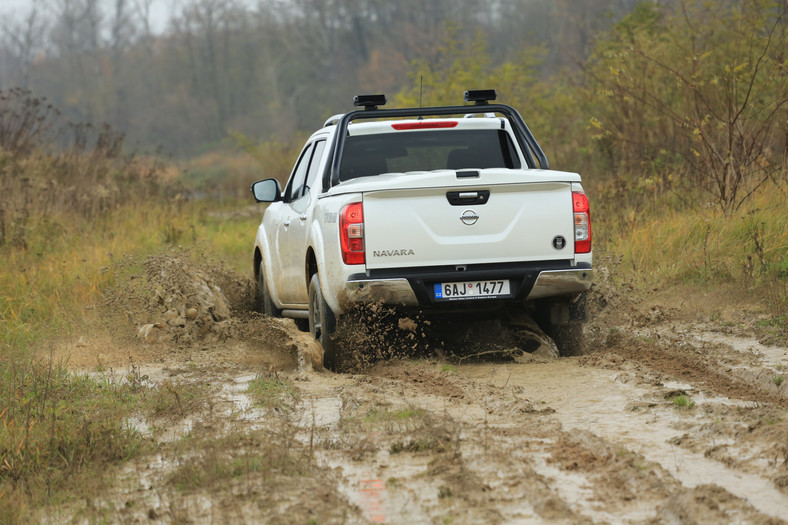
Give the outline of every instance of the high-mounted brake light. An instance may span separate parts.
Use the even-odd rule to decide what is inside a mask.
[[[422,121],[392,124],[392,128],[396,130],[432,129],[435,128],[452,128],[458,125],[458,121],[422,120]]]
[[[364,236],[363,211],[362,202],[349,204],[345,206],[340,213],[340,236],[342,257],[345,264],[365,264],[364,243]]]
[[[591,253],[591,235],[590,212],[589,202],[585,194],[581,192],[572,192],[574,219],[575,253]]]

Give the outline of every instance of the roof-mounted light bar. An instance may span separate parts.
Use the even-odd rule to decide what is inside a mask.
[[[367,110],[374,110],[378,109],[378,106],[384,106],[387,102],[385,94],[377,94],[375,95],[358,95],[354,97],[354,106],[359,107],[363,106]]]
[[[464,100],[467,102],[473,102],[477,105],[486,105],[490,101],[496,100],[497,96],[497,92],[494,89],[490,90],[469,90],[464,92]]]

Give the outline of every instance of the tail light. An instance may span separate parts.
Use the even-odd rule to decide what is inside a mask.
[[[352,203],[343,208],[340,215],[340,237],[343,262],[346,264],[364,264],[365,262],[363,230],[364,231],[362,203]]]
[[[587,253],[591,252],[591,231],[589,202],[585,194],[581,192],[573,192],[572,197],[573,201],[574,221],[575,253]]]

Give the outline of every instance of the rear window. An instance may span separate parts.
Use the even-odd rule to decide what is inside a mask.
[[[400,132],[352,136],[347,136],[340,171],[340,181],[392,172],[426,171],[444,169],[458,170],[463,169],[508,168],[519,169],[521,164],[515,148],[508,133],[503,130],[489,129],[485,130],[443,130]]]

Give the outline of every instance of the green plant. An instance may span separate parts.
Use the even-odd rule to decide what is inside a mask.
[[[424,416],[428,413],[422,409],[410,408],[406,408],[392,411],[386,410],[379,410],[375,407],[367,413],[364,418],[365,422],[370,423],[402,421]]]
[[[782,384],[783,380],[783,376],[781,375],[774,375],[772,379],[772,381],[775,385],[779,387]]]
[[[438,439],[433,438],[421,439],[398,441],[392,443],[389,450],[391,454],[397,454],[403,452],[407,452],[416,453],[436,449],[439,445]]]
[[[781,421],[782,420],[780,416],[768,415],[762,415],[761,414],[760,419],[768,425],[771,426]]]
[[[290,409],[299,401],[300,396],[291,383],[276,376],[272,377],[262,374],[258,374],[248,385],[247,392],[251,394],[255,401],[262,406],[267,408]]]
[[[125,418],[136,411],[144,394],[136,391],[127,383],[108,376],[98,379],[69,372],[63,363],[55,362],[51,356],[47,359],[39,359],[18,353],[0,357],[0,399],[4,400],[0,418],[0,494],[13,496],[0,498],[0,516],[15,516],[24,521],[25,509],[34,508],[62,492],[77,491],[90,480],[99,481],[109,465],[121,462],[136,455],[145,448],[145,441]]]
[[[679,394],[669,398],[675,408],[682,409],[690,409],[695,406],[695,402],[688,395],[684,394]]]

